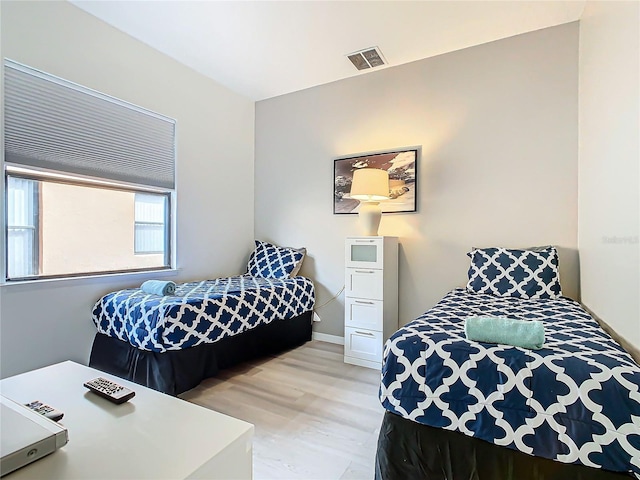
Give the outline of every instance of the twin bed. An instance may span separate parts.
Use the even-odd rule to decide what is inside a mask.
[[[95,337],[89,363],[93,367],[173,395],[177,395],[196,386],[204,379],[216,375],[220,369],[227,368],[248,359],[274,353],[300,345],[312,338],[312,313],[315,301],[313,284],[309,279],[297,275],[305,254],[304,250],[279,247],[256,240],[256,247],[249,261],[246,275],[179,284],[172,295],[164,296],[146,292],[140,288],[120,290],[103,296],[93,308],[93,319],[98,331]]]
[[[576,302],[560,295],[556,249],[551,248],[523,251],[499,249],[473,250],[468,287],[453,290],[431,309],[396,332],[385,345],[380,398],[386,411],[379,438],[376,462],[376,478],[388,480],[403,479],[599,479],[640,477],[640,368]],[[465,319],[478,316],[543,321],[546,339],[542,349],[532,350],[507,345],[470,341],[465,336]]]

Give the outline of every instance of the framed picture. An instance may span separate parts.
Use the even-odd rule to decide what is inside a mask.
[[[418,149],[407,149],[363,155],[353,157],[336,159],[334,163],[334,214],[357,214],[360,202],[350,197],[350,193],[354,170],[362,168],[373,168],[385,170],[389,173],[390,193],[390,198],[380,202],[382,213],[405,212],[416,212],[417,175],[416,174]]]

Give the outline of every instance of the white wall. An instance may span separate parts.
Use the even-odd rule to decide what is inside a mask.
[[[640,149],[640,36],[639,32],[640,2],[587,2],[580,26],[579,205],[579,229],[580,271],[583,303],[636,348],[640,348],[640,252],[639,234],[640,212],[639,179]]]
[[[288,246],[306,246],[309,254],[301,271],[315,280],[319,305],[325,302],[344,285],[344,237],[358,233],[355,215],[332,215],[333,189],[333,159],[339,156],[409,146],[423,146],[418,168],[418,213],[383,215],[380,234],[400,236],[400,324],[406,323],[435,304],[451,288],[465,284],[468,266],[467,252],[471,247],[496,245],[518,247],[552,244],[560,246],[563,293],[577,299],[579,290],[577,256],[577,215],[578,23],[543,30],[396,67],[389,68],[256,103],[255,190],[255,236]],[[318,311],[322,321],[314,327],[318,333],[343,336],[343,297]]]
[[[102,22],[67,2],[4,2],[0,3],[2,57],[6,57],[177,119],[177,220],[177,253],[179,273],[172,280],[193,280],[240,273],[253,246],[253,172],[254,104]],[[79,280],[61,280],[35,284],[0,286],[0,373],[3,377],[67,359],[86,363],[95,331],[90,318],[94,302],[103,294],[114,289],[138,285],[150,276],[137,275]]]

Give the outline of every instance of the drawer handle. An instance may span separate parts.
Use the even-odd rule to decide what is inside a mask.
[[[368,270],[369,271],[361,270],[355,270],[356,274],[357,273],[374,274],[375,272],[376,271]]]
[[[372,239],[371,239],[356,239],[355,242],[358,243],[372,243],[376,241]]]
[[[355,300],[355,303],[362,304],[370,305],[374,305],[374,302],[368,301]]]
[[[356,329],[355,333],[362,335],[369,336],[374,336],[376,335],[370,332],[366,332],[358,331]]]

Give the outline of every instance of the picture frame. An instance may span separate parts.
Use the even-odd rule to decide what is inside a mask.
[[[416,212],[417,180],[418,148],[410,148],[386,151],[339,158],[334,160],[334,214],[357,214],[361,202],[349,196],[354,171],[359,168],[373,168],[385,170],[389,173],[391,198],[380,202],[382,213],[403,213]]]

